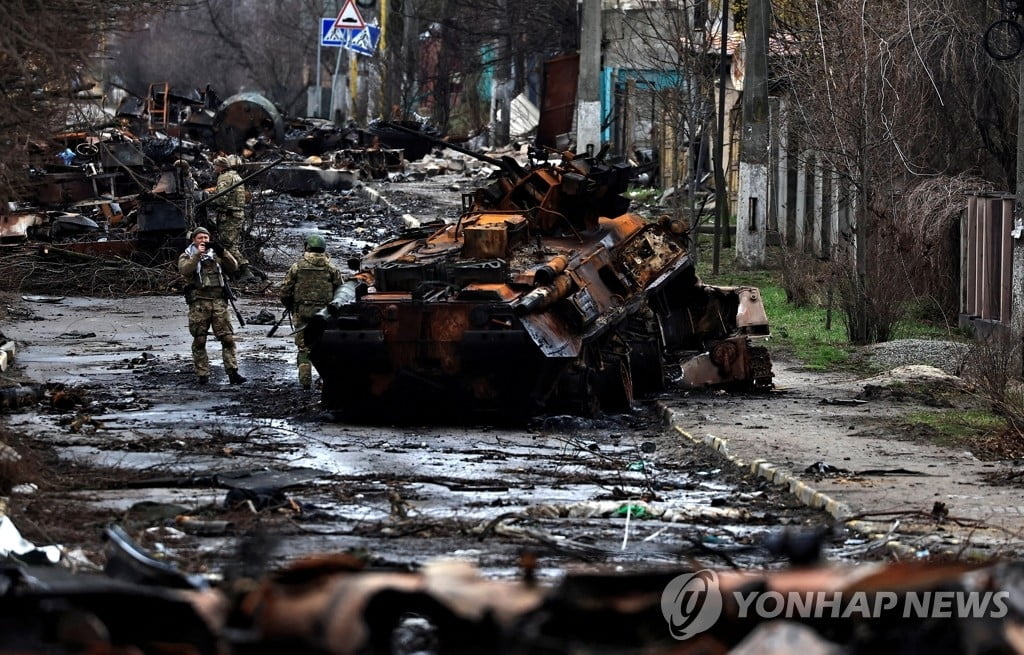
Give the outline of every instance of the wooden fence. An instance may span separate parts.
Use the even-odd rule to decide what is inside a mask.
[[[1009,194],[977,193],[968,196],[966,210],[961,219],[960,327],[978,326],[978,321],[1010,328],[1012,297],[1014,218],[1015,197]]]

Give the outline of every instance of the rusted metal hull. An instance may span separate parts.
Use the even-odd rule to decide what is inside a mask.
[[[368,302],[339,317],[339,323],[331,326],[318,341],[313,358],[324,382],[323,401],[328,408],[344,409],[353,417],[370,418],[374,415],[393,417],[413,417],[471,410],[472,414],[518,415],[531,409],[538,384],[534,374],[538,367],[551,366],[518,321],[496,330],[474,325],[469,316],[486,307],[475,302],[421,303],[404,307],[400,318],[393,316],[393,304]]]
[[[251,139],[265,139],[272,143],[280,143],[284,136],[284,121],[274,104],[262,95],[250,92],[244,92],[233,96],[224,101],[215,114],[212,125],[216,146],[221,150],[231,153],[241,152],[246,146],[247,141]]]
[[[751,338],[768,334],[767,321],[757,288],[713,288],[700,283],[687,247],[685,227],[668,219],[652,222],[626,211],[629,202],[620,196],[629,178],[628,168],[573,156],[556,165],[538,165],[531,169],[500,161],[507,174],[464,200],[465,210],[455,223],[426,226],[379,246],[361,261],[360,271],[304,329],[312,360],[323,381],[323,405],[360,419],[384,420],[435,415],[454,420],[482,415],[518,418],[548,412],[586,414],[627,409],[638,396],[663,389],[669,377],[679,378],[681,360],[698,360],[685,371],[695,386],[719,385],[738,386],[771,385],[771,366],[766,352],[752,347]]]
[[[695,386],[751,386],[771,384],[771,365],[765,350],[750,347],[750,336],[768,330],[756,288],[720,289],[700,285],[684,245],[633,214],[601,221],[601,228],[588,239],[594,246],[584,255],[574,254],[573,240],[547,240],[547,249],[567,252],[517,275],[500,259],[486,260],[490,252],[504,252],[508,236],[496,237],[495,221],[516,224],[519,214],[486,214],[465,219],[468,224],[443,228],[426,240],[399,240],[383,246],[386,260],[418,260],[404,265],[389,261],[378,269],[377,282],[392,290],[373,292],[323,313],[306,331],[313,361],[324,381],[323,404],[357,419],[445,416],[519,418],[543,412],[593,413],[599,409],[626,410],[638,395],[663,389],[670,354],[708,348],[707,354],[687,357],[684,379]],[[426,248],[441,259],[446,251],[473,252],[472,267],[440,269],[422,253]]]

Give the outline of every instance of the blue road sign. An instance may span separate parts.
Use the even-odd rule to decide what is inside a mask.
[[[348,30],[352,33],[347,44],[342,45],[349,50],[365,56],[373,56],[377,47],[380,35],[380,27],[373,25],[367,25],[361,30]]]
[[[320,31],[321,35],[321,46],[330,47],[340,47],[348,41],[350,30],[342,28],[335,29],[336,18],[332,17],[323,17],[321,21]]]
[[[379,43],[380,29],[378,25],[366,25],[361,29],[335,28],[336,18],[326,18],[321,18],[321,46],[328,47],[343,47],[364,56],[373,56]]]

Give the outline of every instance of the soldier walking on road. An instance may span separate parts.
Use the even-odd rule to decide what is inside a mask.
[[[244,208],[246,200],[246,192],[239,173],[233,169],[232,163],[233,157],[219,156],[212,161],[217,178],[216,187],[212,192],[218,194],[233,186],[231,190],[212,200],[210,204],[216,213],[215,222],[218,239],[238,263],[238,269],[234,279],[242,283],[250,282],[256,279],[249,267],[249,263],[240,250],[241,238],[244,220]]]
[[[305,240],[305,251],[299,260],[291,266],[287,273],[281,289],[281,301],[287,310],[292,312],[296,325],[300,327],[295,334],[295,342],[298,349],[297,364],[299,381],[305,391],[312,387],[312,367],[302,329],[316,313],[333,299],[334,294],[343,282],[343,275],[325,252],[326,244],[324,237],[318,234],[311,234]]]
[[[189,306],[188,317],[189,331],[193,338],[191,347],[195,372],[198,377],[199,384],[207,384],[209,377],[209,361],[206,349],[207,332],[212,327],[213,334],[221,344],[223,365],[231,384],[241,384],[247,380],[239,374],[233,328],[229,318],[224,279],[226,274],[237,270],[237,262],[230,252],[222,245],[210,242],[210,233],[206,228],[198,227],[191,234],[192,242],[178,258],[178,270],[189,282],[185,296]]]

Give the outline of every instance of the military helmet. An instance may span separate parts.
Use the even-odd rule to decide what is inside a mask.
[[[319,234],[309,234],[305,241],[305,246],[307,250],[316,251],[324,251],[326,248],[326,242],[323,236]]]
[[[219,156],[214,158],[212,162],[213,166],[221,168],[228,168],[230,164],[228,158],[224,156]]]

